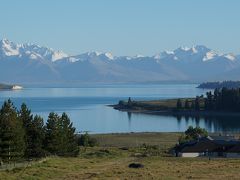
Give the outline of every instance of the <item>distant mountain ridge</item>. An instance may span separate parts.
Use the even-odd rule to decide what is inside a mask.
[[[60,51],[54,51],[53,49],[33,44],[16,44],[6,39],[0,40],[0,82],[19,83],[81,83],[85,82],[90,83],[108,83],[147,82],[176,81],[194,82],[207,81],[240,80],[240,56],[229,54],[221,54],[202,45],[195,46],[191,48],[187,48],[181,47],[173,51],[167,51],[151,56],[136,56],[132,57],[126,56],[114,56],[110,53],[89,52],[78,55],[72,56]]]
[[[221,82],[208,82],[202,83],[196,88],[209,89],[220,89],[224,88],[233,89],[240,88],[240,81],[225,81]]]

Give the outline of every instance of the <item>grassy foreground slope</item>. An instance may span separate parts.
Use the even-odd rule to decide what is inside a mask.
[[[94,135],[100,142],[100,146],[91,148],[82,148],[81,151],[80,156],[75,158],[69,158],[51,157],[42,162],[26,168],[18,168],[13,170],[0,172],[0,179],[239,179],[240,175],[240,159],[215,159],[209,160],[205,158],[177,158],[167,156],[165,152],[169,146],[174,145],[179,135],[175,133],[132,133],[130,134],[120,134],[98,135]],[[143,164],[144,168],[134,169],[128,168],[129,163],[133,162],[138,162]],[[144,148],[139,144],[143,142],[144,143],[149,142],[148,145],[159,145],[152,148]],[[149,155],[141,156],[143,152],[147,152]],[[155,154],[154,151],[161,151],[161,154]],[[135,145],[136,140],[140,143]]]

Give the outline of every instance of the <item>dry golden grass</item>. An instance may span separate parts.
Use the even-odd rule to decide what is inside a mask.
[[[136,152],[141,152],[141,148],[132,145],[128,150],[123,150],[118,147],[126,146],[135,140],[133,138],[139,138],[139,142],[144,142],[148,139],[149,144],[155,145],[155,143],[161,147],[165,142],[166,148],[176,140],[176,133],[150,133],[138,134],[127,134],[99,135],[94,136],[98,138],[101,138],[100,147],[88,148],[86,149],[82,148],[81,151],[80,156],[75,158],[68,158],[52,157],[41,163],[25,168],[19,168],[9,171],[4,171],[0,172],[0,179],[48,179],[105,179],[183,179],[239,179],[240,175],[240,159],[211,159],[210,161],[206,158],[182,158],[158,156],[135,156]],[[143,164],[144,168],[135,169],[129,168],[128,165],[133,162],[138,162]],[[116,143],[115,140],[119,140],[120,144]],[[124,142],[127,138],[127,143]]]
[[[145,132],[147,133],[124,133],[104,134],[100,134],[92,135],[92,137],[96,138],[99,143],[100,146],[115,147],[137,147],[143,144],[154,145],[156,145],[168,147],[175,145],[180,135],[180,133],[150,133]]]
[[[178,99],[167,99],[165,100],[160,100],[144,101],[139,101],[139,103],[146,105],[152,105],[161,107],[176,108],[177,103]],[[187,100],[191,103],[192,103],[196,100],[193,98],[180,98],[181,101],[183,105],[183,107],[186,100]],[[200,106],[203,107],[204,105],[204,99],[200,98]]]

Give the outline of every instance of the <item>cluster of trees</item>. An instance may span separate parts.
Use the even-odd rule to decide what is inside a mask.
[[[184,110],[182,109],[189,110],[197,110],[197,111],[201,109],[201,104],[202,96],[200,97],[198,96],[194,99],[188,99],[182,100],[184,99],[178,99],[177,102],[176,106],[177,110]]]
[[[233,89],[223,88],[221,89],[215,89],[213,93],[210,91],[206,93],[206,97],[200,96],[201,97],[198,96],[194,99],[187,99],[186,98],[185,103],[183,99],[178,99],[176,104],[176,108],[179,110],[195,110],[220,111],[239,112],[240,112],[240,88]]]
[[[208,132],[203,128],[198,127],[192,128],[194,127],[190,126],[189,127],[179,139],[179,144],[181,144],[192,140],[196,140],[201,137],[206,137],[208,136]]]
[[[198,86],[198,88],[209,89],[219,89],[226,88],[230,89],[235,88],[240,88],[240,81],[225,81],[221,82],[209,82],[203,83]]]
[[[240,112],[240,88],[234,89],[223,88],[221,89],[215,89],[214,93],[210,92],[212,91],[206,93],[205,104],[205,109],[207,110],[226,111],[236,112]]]
[[[60,116],[53,112],[49,114],[47,121],[45,125],[44,124],[43,118],[37,115],[33,116],[30,109],[26,106],[27,105],[23,103],[19,111],[13,104],[10,99],[5,101],[0,111],[0,157],[2,162],[7,162],[16,161],[20,159],[26,158],[28,159],[33,158],[37,158],[45,156],[51,154],[62,156],[74,156],[78,155],[79,151],[75,129],[66,113],[64,113]]]

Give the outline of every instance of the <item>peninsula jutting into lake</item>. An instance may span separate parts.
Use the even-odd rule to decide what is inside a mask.
[[[129,97],[128,101],[121,100],[118,104],[112,106],[114,107],[112,108],[122,111],[137,113],[153,114],[160,115],[172,115],[195,116],[240,116],[240,94],[239,96],[240,89],[231,89],[224,88],[220,89],[215,89],[214,93],[211,91],[207,92],[206,95],[196,96],[196,98],[183,98],[162,100],[140,101],[134,101]]]

